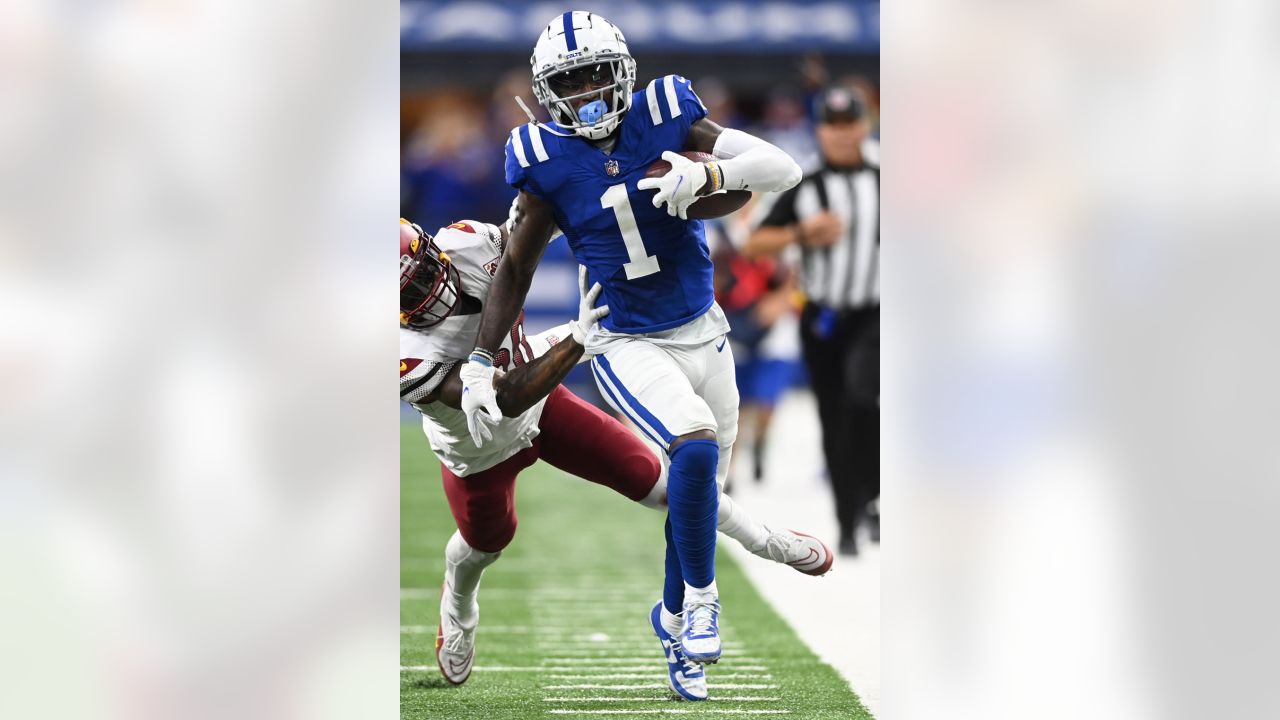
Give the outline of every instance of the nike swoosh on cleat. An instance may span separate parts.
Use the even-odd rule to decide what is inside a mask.
[[[809,556],[803,559],[789,562],[786,565],[797,567],[815,562],[820,559],[820,554],[811,547],[809,550]]]

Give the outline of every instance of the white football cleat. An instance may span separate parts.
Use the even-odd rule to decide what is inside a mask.
[[[685,600],[684,607],[684,623],[680,638],[680,643],[686,657],[694,662],[704,664],[714,664],[721,658],[721,643],[718,632],[718,616],[720,609],[718,600],[702,601]]]
[[[694,701],[707,700],[708,690],[704,671],[700,665],[688,659],[681,648],[679,640],[668,633],[663,626],[661,620],[661,599],[650,612],[650,621],[652,629],[662,644],[668,667],[669,686],[683,699]]]
[[[468,679],[473,667],[475,646],[475,634],[479,616],[478,604],[473,606],[470,622],[465,624],[459,621],[446,601],[450,594],[446,588],[442,588],[441,617],[436,640],[436,656],[441,673],[448,682],[455,685],[461,685]]]
[[[828,546],[820,540],[812,536],[790,530],[771,531],[765,545],[756,555],[790,566],[798,571],[813,576],[821,576],[830,570],[833,564],[834,557]]]

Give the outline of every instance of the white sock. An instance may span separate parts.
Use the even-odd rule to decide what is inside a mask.
[[[749,551],[756,554],[763,552],[770,532],[766,526],[758,522],[739,506],[727,495],[722,493],[719,499],[718,522],[718,530],[741,544]]]
[[[709,585],[703,588],[696,588],[685,582],[685,606],[692,602],[718,602],[718,588],[714,578]]]
[[[484,569],[498,558],[501,553],[488,553],[476,550],[468,545],[459,532],[455,531],[446,547],[445,592],[453,613],[458,620],[465,621],[472,614],[478,588]]]
[[[679,636],[683,629],[683,614],[672,614],[663,604],[661,608],[660,615],[660,621],[664,629],[672,636]]]

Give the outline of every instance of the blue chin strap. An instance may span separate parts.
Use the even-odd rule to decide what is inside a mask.
[[[603,99],[598,99],[585,105],[578,110],[578,116],[581,121],[590,125],[596,124],[603,116],[607,111],[607,107]]]

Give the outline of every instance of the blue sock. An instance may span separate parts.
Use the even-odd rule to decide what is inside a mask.
[[[719,496],[716,480],[719,447],[716,441],[708,439],[692,439],[684,442],[671,452],[668,480],[668,516],[684,582],[696,588],[708,587],[715,578],[714,568]]]
[[[685,587],[678,556],[672,534],[672,523],[669,515],[665,523],[666,553],[665,574],[663,594],[663,603],[666,610],[672,614],[678,614],[682,612]]]

